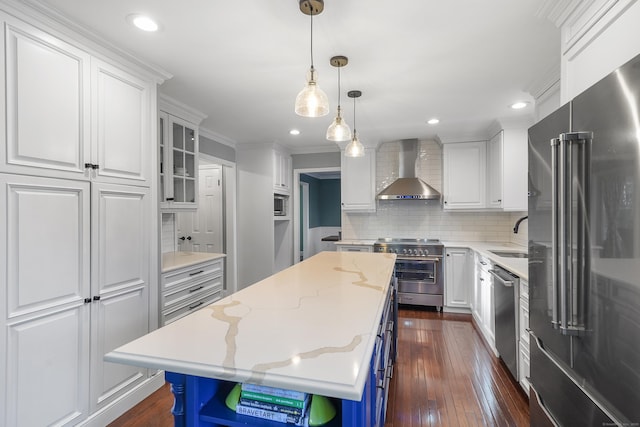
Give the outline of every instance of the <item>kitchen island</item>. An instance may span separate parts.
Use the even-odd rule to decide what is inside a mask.
[[[176,399],[173,411],[176,425],[202,426],[223,425],[282,425],[236,414],[224,405],[226,394],[235,383],[246,382],[306,392],[336,399],[338,415],[329,425],[358,426],[382,425],[396,339],[396,328],[392,276],[396,255],[388,254],[337,252],[321,252],[315,256],[273,275],[117,349],[104,356],[107,361],[165,370]]]

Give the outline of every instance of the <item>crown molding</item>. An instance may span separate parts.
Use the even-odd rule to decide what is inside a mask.
[[[235,141],[220,134],[210,130],[206,128],[200,127],[199,130],[199,135],[207,138],[211,140],[228,146],[236,149],[236,145],[237,145]]]
[[[561,67],[559,59],[558,62],[551,67],[546,73],[540,75],[538,79],[534,80],[525,90],[527,92],[537,101],[550,89],[559,84],[561,79]]]
[[[194,108],[187,105],[169,96],[159,92],[158,101],[159,109],[182,119],[186,120],[199,126],[199,125],[207,116],[207,115]]]
[[[35,21],[49,27],[60,35],[71,39],[77,47],[91,50],[93,54],[101,59],[115,61],[123,63],[154,80],[158,85],[173,77],[172,74],[158,66],[142,60],[136,56],[94,33],[92,29],[79,24],[57,10],[45,4],[40,0],[0,0],[0,8],[10,14],[18,18],[32,23]]]
[[[594,0],[545,0],[535,13],[537,17],[550,20],[557,28],[561,28],[564,24],[574,12],[579,7],[591,4]]]

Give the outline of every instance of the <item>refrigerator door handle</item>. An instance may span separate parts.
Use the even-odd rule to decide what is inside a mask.
[[[552,325],[555,329],[559,327],[558,308],[558,285],[560,281],[559,272],[558,264],[562,261],[559,257],[559,246],[560,242],[559,229],[559,193],[558,188],[560,181],[558,159],[558,154],[560,146],[560,138],[554,138],[550,140],[551,150],[551,168],[552,182],[551,186],[552,238],[552,261],[551,293],[550,298]]]
[[[565,192],[561,199],[563,206],[561,217],[561,227],[565,227],[562,235],[565,240],[561,245],[561,256],[563,264],[561,274],[564,281],[564,286],[561,281],[560,309],[561,313],[560,326],[563,335],[582,335],[586,330],[586,325],[588,301],[587,300],[590,287],[590,241],[588,228],[589,224],[590,182],[591,146],[592,134],[588,132],[574,132],[560,135],[560,143],[564,148],[565,159],[562,163],[565,168],[562,174],[564,180],[563,187]],[[577,187],[575,213],[575,224],[574,219],[573,192],[574,174]],[[573,238],[574,230],[576,239],[575,250],[575,267],[573,267],[574,251]],[[574,169],[574,151],[577,162]]]

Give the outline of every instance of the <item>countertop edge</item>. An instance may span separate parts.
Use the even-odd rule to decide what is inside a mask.
[[[193,266],[201,263],[213,261],[222,258],[224,258],[228,255],[221,253],[186,252],[175,251],[177,252],[170,252],[162,253],[162,262],[161,273],[167,273],[179,269]],[[177,254],[181,254],[180,257],[181,263],[175,265],[173,259],[169,266],[165,266],[169,258],[175,258]],[[194,254],[193,258],[185,254]]]
[[[449,241],[442,241],[446,248],[456,248],[454,247],[467,248],[473,250],[488,258],[492,261],[504,268],[510,271],[522,279],[528,282],[528,259],[507,258],[501,257],[490,252],[490,250],[503,250],[523,252],[528,252],[528,247],[509,242],[497,242]]]

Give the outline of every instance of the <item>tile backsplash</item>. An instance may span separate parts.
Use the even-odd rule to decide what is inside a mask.
[[[524,216],[527,212],[475,212],[443,211],[439,201],[424,201],[414,200],[392,201],[377,201],[377,211],[373,213],[342,213],[342,239],[375,239],[379,237],[413,237],[434,238],[451,241],[492,241],[511,242],[527,246],[527,221],[522,222],[518,234],[513,234],[513,227],[518,218]],[[442,148],[435,140],[421,140],[419,144],[419,153],[415,174],[437,190],[442,191]],[[387,142],[379,147],[376,158],[376,192],[380,191],[397,178],[399,167],[398,162],[400,147],[399,142]]]
[[[177,251],[177,245],[175,221],[175,214],[171,213],[162,213],[162,229],[161,244],[163,253]]]

